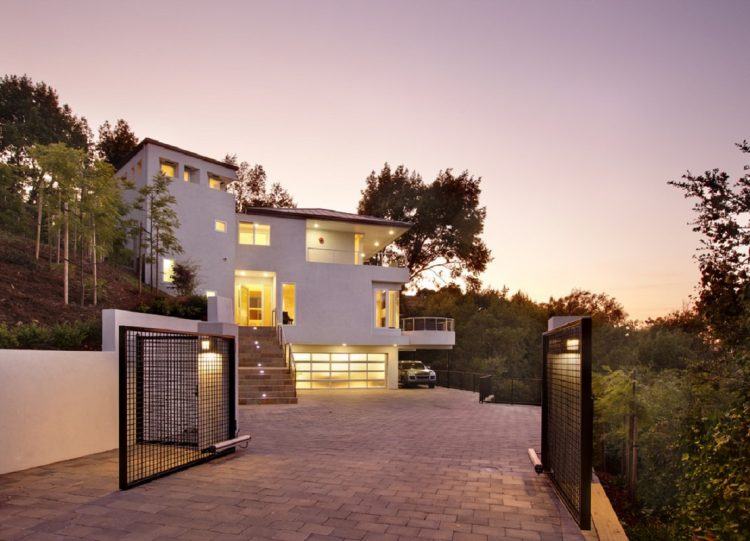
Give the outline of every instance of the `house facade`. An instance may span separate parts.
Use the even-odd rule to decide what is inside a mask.
[[[117,173],[141,187],[160,172],[174,179],[170,186],[179,222],[177,236],[185,252],[160,259],[155,277],[146,268],[145,279],[149,284],[153,279],[161,290],[169,291],[174,262],[188,261],[198,267],[199,292],[230,308],[217,312],[216,319],[227,320],[249,330],[277,328],[294,353],[296,389],[337,388],[398,388],[398,350],[449,348],[455,343],[452,320],[441,318],[401,321],[398,294],[409,279],[408,268],[377,265],[377,254],[410,228],[408,223],[323,209],[255,208],[245,213],[235,213],[234,196],[225,189],[236,177],[236,167],[150,139],[144,139]],[[148,210],[134,214],[148,228]],[[258,339],[249,343],[258,347]]]

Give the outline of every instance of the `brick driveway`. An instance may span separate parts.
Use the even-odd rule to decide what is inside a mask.
[[[478,405],[477,394],[440,388],[432,390],[310,392],[301,394],[300,405],[241,408],[240,425],[254,437],[249,449],[127,491],[117,492],[117,457],[112,451],[0,477],[0,539],[273,539],[277,540],[358,539],[452,539],[458,541],[501,539],[581,539],[580,533],[544,478],[534,475],[525,452],[530,445],[539,449],[539,409],[530,406]]]

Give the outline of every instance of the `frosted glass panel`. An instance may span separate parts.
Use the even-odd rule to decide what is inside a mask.
[[[387,354],[381,353],[371,353],[367,355],[369,361],[385,361],[387,356]]]
[[[314,353],[295,353],[297,388],[304,389],[385,388],[386,354],[346,353]]]
[[[328,353],[313,353],[312,356],[312,360],[315,361],[329,361],[330,359],[330,354]]]

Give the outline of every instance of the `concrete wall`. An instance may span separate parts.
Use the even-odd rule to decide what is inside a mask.
[[[45,351],[30,350],[0,350],[0,474],[29,468],[112,449],[118,447],[118,361],[114,352]]]
[[[199,332],[200,321],[150,314],[113,309],[104,309],[102,313],[102,350],[119,352],[119,326],[143,327],[148,328],[187,332]]]

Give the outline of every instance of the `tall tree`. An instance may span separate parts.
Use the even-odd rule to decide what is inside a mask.
[[[701,277],[697,307],[716,335],[731,344],[750,343],[750,174],[746,173],[733,180],[728,173],[713,168],[700,175],[695,175],[688,171],[679,181],[669,181],[669,184],[681,189],[686,197],[696,201],[693,207],[696,217],[692,224],[694,230],[702,235],[697,256]],[[744,141],[736,145],[742,153],[750,153],[750,143]]]
[[[96,148],[102,158],[111,164],[116,169],[120,168],[129,154],[135,149],[138,144],[138,139],[128,124],[124,119],[118,119],[113,127],[109,121],[105,121],[99,128],[98,133],[99,136]]]
[[[238,164],[237,156],[226,154],[225,162],[239,167],[237,174],[237,180],[232,182],[228,187],[228,191],[235,195],[236,212],[244,212],[251,207],[271,207],[282,208],[297,207],[291,195],[277,181],[268,188],[268,181],[266,172],[262,165],[258,164],[251,166],[245,161]]]
[[[367,179],[358,208],[360,214],[410,222],[414,225],[383,253],[383,257],[388,260],[401,261],[409,268],[412,281],[419,281],[431,278],[436,282],[446,282],[446,276],[452,279],[462,278],[471,287],[477,287],[479,274],[484,271],[491,258],[490,251],[481,238],[487,209],[479,204],[481,178],[472,176],[466,170],[456,176],[450,168],[440,172],[431,184],[425,184],[419,174],[400,165],[393,171],[387,162],[379,173],[373,171]]]
[[[40,169],[39,177],[45,179],[45,184],[54,189],[57,193],[62,210],[63,228],[63,259],[64,303],[69,304],[69,273],[70,251],[69,247],[70,235],[70,214],[71,206],[75,204],[80,192],[77,190],[81,183],[80,178],[83,172],[84,162],[86,155],[83,150],[71,148],[61,143],[54,143],[49,145],[42,145],[34,147],[30,153],[37,163]],[[40,189],[39,197],[41,202],[41,194],[44,189]],[[38,224],[41,224],[41,211]]]
[[[25,163],[30,148],[36,144],[63,143],[70,147],[88,151],[90,129],[85,118],[76,117],[67,104],[61,104],[56,91],[43,82],[34,83],[28,76],[5,75],[0,81],[0,154],[4,161],[19,165]]]
[[[139,239],[143,239],[147,251],[145,260],[150,266],[151,289],[158,292],[158,269],[160,257],[175,254],[181,254],[183,249],[175,234],[180,225],[179,219],[173,207],[177,200],[168,189],[173,179],[160,172],[153,177],[152,181],[140,188],[133,206],[136,210],[144,210],[147,218],[147,224],[140,224]]]

